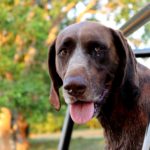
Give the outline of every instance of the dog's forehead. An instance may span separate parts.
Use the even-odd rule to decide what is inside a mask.
[[[83,22],[79,23],[73,24],[67,27],[63,30],[61,31],[57,37],[56,44],[56,50],[58,46],[62,44],[64,40],[68,38],[69,40],[69,38],[79,40],[82,42],[82,39],[84,42],[89,40],[91,39],[92,40],[97,40],[101,39],[100,40],[105,42],[109,45],[111,42],[112,37],[111,37],[109,28],[108,28],[104,26],[99,23],[93,22]]]

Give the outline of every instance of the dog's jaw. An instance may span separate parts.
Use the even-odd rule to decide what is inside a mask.
[[[94,117],[98,117],[101,110],[101,107],[103,103],[104,103],[106,98],[108,95],[109,90],[108,89],[104,89],[96,102],[94,102]]]

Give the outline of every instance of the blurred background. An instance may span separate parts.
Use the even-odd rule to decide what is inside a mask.
[[[66,106],[61,94],[62,106],[60,112],[57,112],[50,106],[48,98],[49,98],[50,82],[47,65],[48,49],[49,47],[56,37],[59,31],[70,24],[87,20],[97,21],[107,26],[118,29],[144,6],[148,4],[148,0],[79,0],[0,0],[0,150],[10,150],[14,149],[21,150],[28,150],[26,149],[35,150],[56,150],[66,111]],[[103,149],[104,145],[103,134],[99,124],[95,118],[85,125],[80,126],[75,125],[74,130],[75,130],[71,144],[71,150],[83,149],[88,150]],[[128,37],[129,42],[133,49],[140,48],[145,48],[150,46],[150,22],[138,30],[131,36]],[[137,60],[146,65],[150,68],[150,59],[139,59]],[[93,143],[92,147],[89,143],[89,139]]]

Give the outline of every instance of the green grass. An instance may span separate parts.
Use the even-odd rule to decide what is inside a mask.
[[[76,139],[72,139],[71,143],[70,144],[70,149],[68,150],[103,150],[104,148],[104,141],[101,137],[101,139],[87,139],[80,138]],[[30,150],[57,150],[58,142],[60,141],[56,140],[49,140],[46,139],[42,140],[31,140]]]
[[[76,139],[72,140],[70,147],[70,150],[103,150],[104,148],[104,140],[102,139],[87,139],[79,138],[81,139]]]
[[[41,141],[37,140],[34,140],[30,141],[30,149],[28,150],[57,150],[58,141],[56,140],[39,140]]]

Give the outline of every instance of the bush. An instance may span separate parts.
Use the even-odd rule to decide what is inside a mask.
[[[99,122],[96,118],[93,118],[93,119],[86,123],[87,127],[92,128],[100,128],[101,126]]]
[[[48,113],[46,119],[41,122],[37,123],[32,123],[31,126],[31,132],[34,133],[46,133],[59,131],[61,130],[64,118],[64,117],[57,116],[57,117],[53,114],[52,113]]]

